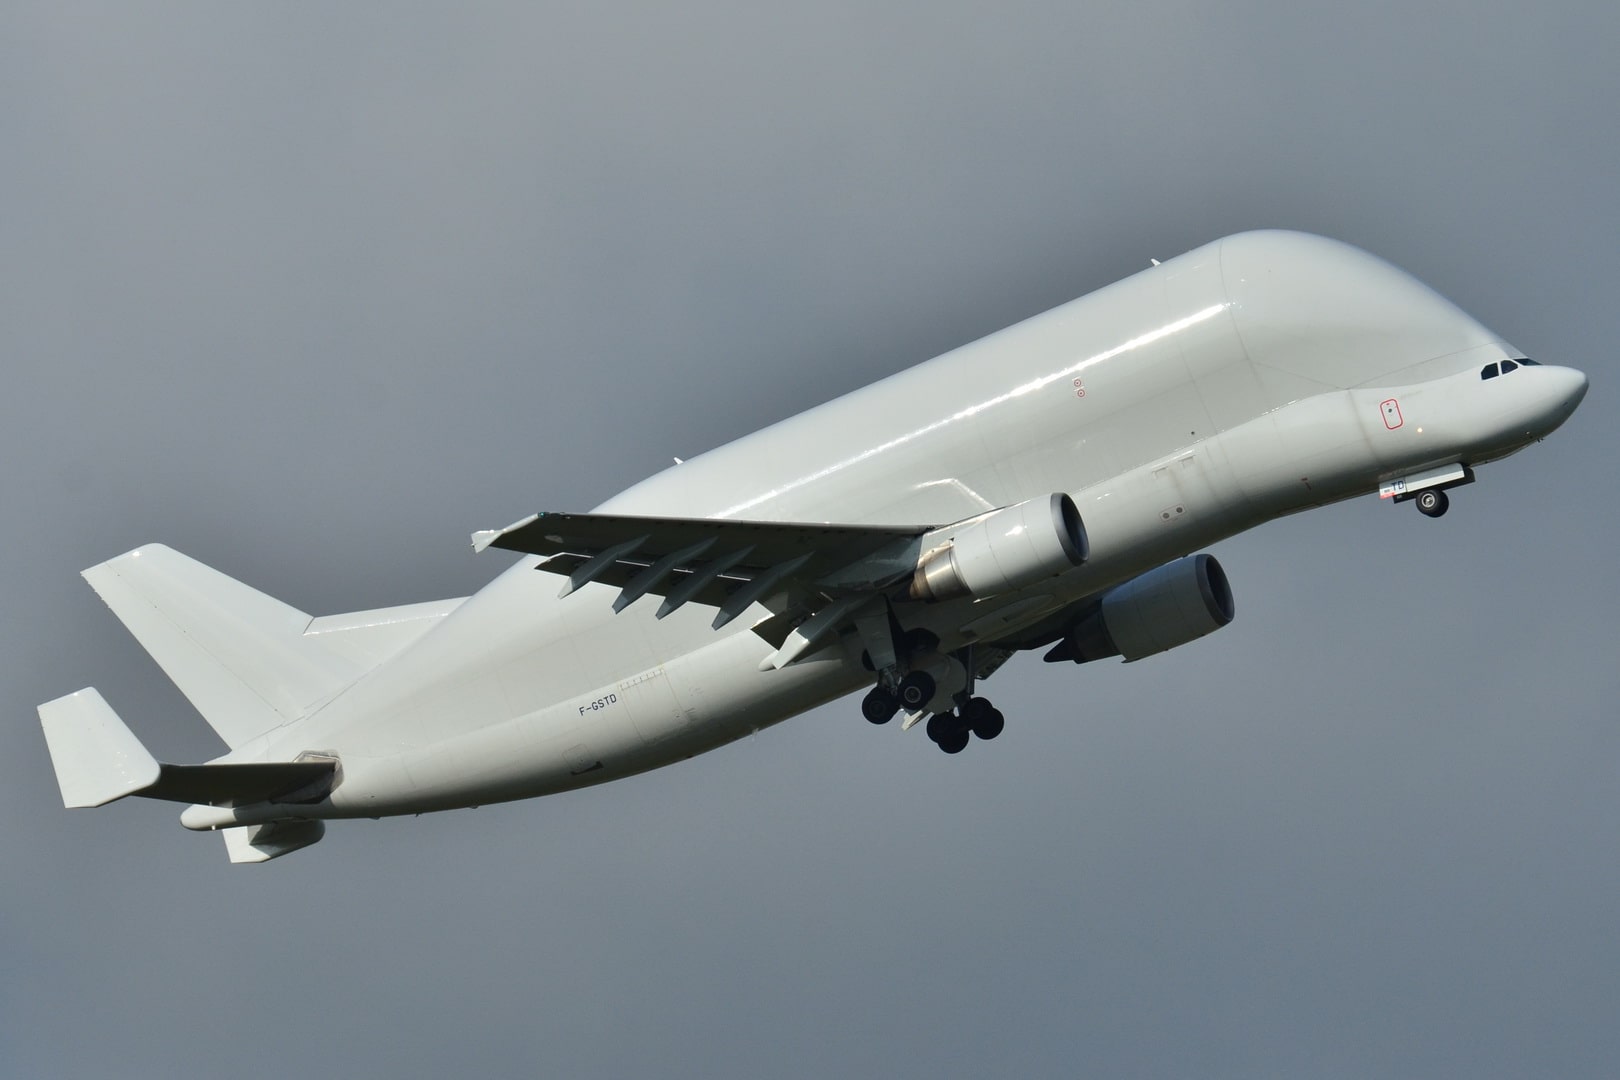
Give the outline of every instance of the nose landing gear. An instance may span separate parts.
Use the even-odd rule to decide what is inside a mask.
[[[1437,518],[1445,514],[1449,507],[1449,498],[1443,489],[1426,489],[1418,493],[1413,499],[1420,513],[1431,518]]]
[[[1445,514],[1449,507],[1449,499],[1446,489],[1472,484],[1475,480],[1474,470],[1467,464],[1458,463],[1411,474],[1380,483],[1379,498],[1392,498],[1395,503],[1415,502],[1420,513],[1428,517],[1437,518]]]

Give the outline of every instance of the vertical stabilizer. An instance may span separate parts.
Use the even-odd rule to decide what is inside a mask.
[[[296,720],[362,675],[367,667],[305,635],[311,616],[164,546],[155,544],[142,547],[84,571],[83,576],[227,744],[236,747],[277,726]]]

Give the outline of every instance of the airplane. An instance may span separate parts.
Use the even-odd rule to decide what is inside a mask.
[[[1002,734],[1006,719],[978,689],[1014,653],[1043,648],[1048,662],[1138,661],[1205,636],[1233,621],[1233,591],[1217,559],[1199,549],[1280,516],[1367,494],[1438,517],[1479,468],[1545,437],[1572,415],[1588,388],[1581,371],[1534,361],[1404,271],[1344,243],[1296,232],[1256,231],[1224,238],[656,474],[586,513],[544,512],[473,536],[473,548],[518,551],[523,557],[471,597],[315,618],[159,544],[140,547],[86,570],[83,575],[229,748],[207,764],[158,763],[93,687],[38,707],[65,806],[96,807],[130,795],[183,803],[182,826],[222,833],[232,862],[264,862],[320,841],[327,821],[463,808],[575,790],[679,762],[861,689],[865,720],[916,727],[949,755]]]

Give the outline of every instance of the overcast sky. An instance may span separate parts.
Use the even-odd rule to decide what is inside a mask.
[[[1613,1077],[1620,1058],[1620,782],[1616,440],[1620,10],[1611,3],[820,3],[786,7],[698,2],[663,5],[5,5],[0,12],[0,338],[10,381],[0,401],[5,596],[0,769],[0,1074],[10,1077],[567,1076]],[[132,799],[100,811],[63,811],[33,708],[94,683],[161,758],[194,762],[219,752],[213,735],[77,575],[80,569],[147,541],[163,541],[317,615],[468,593],[506,564],[466,538],[539,509],[586,509],[648,473],[1232,231],[1260,226],[1304,228],[1359,244],[1416,273],[1536,358],[1586,369],[1593,389],[1565,431],[1480,475],[1439,522],[1367,498],[1272,524],[1219,545],[1240,613],[1223,633],[1139,665],[1050,666],[1019,657],[985,688],[1009,717],[1005,736],[953,758],[840,702],[689,763],[575,795],[414,819],[334,824],[322,844],[261,868],[231,867],[219,839],[182,831],[175,806]]]

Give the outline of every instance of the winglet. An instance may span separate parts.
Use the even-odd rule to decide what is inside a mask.
[[[153,786],[159,779],[161,767],[94,688],[87,688],[37,707],[65,806],[71,808],[99,806]]]
[[[502,529],[476,531],[471,536],[471,542],[475,553],[480,553],[493,544],[500,536],[526,526],[539,518],[540,514],[535,513]]]

